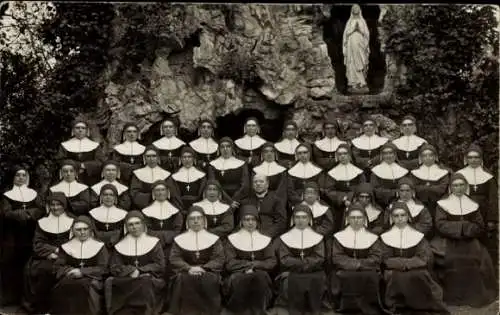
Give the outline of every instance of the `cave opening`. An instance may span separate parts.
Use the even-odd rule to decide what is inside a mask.
[[[327,45],[329,54],[335,74],[336,87],[341,94],[349,94],[346,73],[346,68],[343,62],[342,42],[344,29],[349,18],[352,5],[333,5],[330,12],[332,17],[323,23],[323,38]],[[377,5],[360,5],[363,17],[367,24],[370,34],[369,45],[370,49],[368,70],[367,77],[367,83],[369,90],[369,94],[377,94],[383,91],[386,72],[385,56],[380,49],[380,41],[377,27],[380,14],[380,7]]]

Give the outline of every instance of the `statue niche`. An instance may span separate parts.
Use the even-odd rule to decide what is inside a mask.
[[[385,58],[380,49],[380,43],[377,26],[381,11],[378,5],[332,5],[331,16],[323,26],[325,40],[335,73],[336,86],[339,92],[346,95],[361,94],[378,94],[383,91],[386,72]]]

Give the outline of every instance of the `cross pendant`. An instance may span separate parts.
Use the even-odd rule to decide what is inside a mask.
[[[195,254],[196,259],[199,259],[200,255],[199,251],[196,251]]]
[[[249,156],[248,159],[248,163],[251,163],[252,159],[252,156]]]
[[[410,155],[410,153],[408,152],[406,152],[406,158],[408,159]]]
[[[190,187],[189,183],[186,187],[186,189],[189,193],[190,189]]]
[[[79,265],[81,269],[82,267],[83,269],[84,263],[82,260]]]
[[[251,254],[251,260],[253,261],[255,258],[255,256],[253,252]]]
[[[210,158],[210,154],[207,154],[207,159],[209,162]]]
[[[160,228],[164,227],[163,226],[163,220],[161,220],[160,223]]]
[[[225,171],[223,169],[221,172],[221,176],[224,176]]]
[[[133,164],[134,162],[134,158],[132,157],[130,157],[130,163]]]
[[[136,259],[134,262],[135,267],[137,268],[139,264],[138,260]]]
[[[476,193],[477,189],[477,185],[474,185],[473,188],[473,189]]]
[[[213,219],[213,223],[216,224],[217,223],[217,219],[216,215]]]
[[[426,182],[426,186],[430,186],[430,182]]]
[[[168,155],[169,158],[173,157],[172,156],[172,152],[169,152]]]
[[[80,161],[82,157],[82,153],[78,153],[78,158]]]
[[[371,152],[373,151],[369,150],[368,151],[369,157],[371,157]]]
[[[304,252],[302,251],[301,250],[300,255],[300,256],[303,261],[304,257]]]
[[[204,161],[202,163],[202,167],[205,168],[207,163]]]
[[[109,229],[109,223],[106,223],[105,225],[107,232]]]
[[[347,188],[348,187],[350,186],[350,182],[348,180],[346,183]]]
[[[22,206],[23,210],[26,210],[26,205],[24,202]]]

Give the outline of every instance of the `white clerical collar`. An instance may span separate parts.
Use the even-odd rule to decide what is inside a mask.
[[[260,174],[268,176],[272,176],[283,172],[287,169],[286,168],[280,165],[275,161],[270,162],[264,161],[261,164],[253,168],[253,170],[256,174]]]
[[[294,155],[296,147],[301,143],[295,138],[291,140],[286,138],[285,138],[280,141],[274,144],[275,147],[277,151],[281,152],[281,153]]]
[[[404,249],[411,248],[415,246],[420,243],[424,236],[424,234],[416,230],[409,225],[407,225],[401,229],[395,226],[394,226],[388,231],[382,234],[381,237],[382,241],[387,245],[399,249]]]
[[[346,142],[339,139],[335,136],[336,137],[330,138],[325,136],[325,137],[319,140],[315,141],[315,146],[317,147],[322,151],[332,153],[330,152],[335,152],[340,144],[345,144]]]
[[[87,185],[80,183],[75,180],[71,182],[67,182],[63,180],[62,181],[55,185],[51,187],[50,186],[50,191],[53,192],[60,192],[64,193],[66,197],[70,198],[75,196],[79,194],[85,190],[89,188]]]
[[[69,140],[61,143],[61,144],[66,151],[74,153],[80,153],[89,152],[95,150],[99,145],[99,143],[93,141],[86,137],[80,140],[76,138],[72,138]]]
[[[370,222],[372,222],[378,218],[381,213],[381,211],[375,207],[370,203],[370,204],[365,207],[365,211],[367,215],[369,223]]]
[[[232,169],[236,169],[240,167],[245,163],[244,161],[234,157],[235,156],[232,156],[227,159],[220,157],[210,162],[211,165],[216,169],[220,171],[223,171]]]
[[[467,196],[463,195],[459,197],[451,193],[447,198],[439,200],[438,204],[443,210],[452,215],[466,215],[473,212],[478,211],[479,205],[474,201]]]
[[[364,134],[352,140],[352,144],[359,149],[364,150],[374,150],[380,147],[385,144],[388,140],[387,138],[383,137],[381,137],[375,134],[370,137],[369,137]]]
[[[169,138],[165,136],[152,143],[157,148],[161,150],[173,150],[177,149],[186,143],[175,136],[173,136]]]
[[[258,135],[252,136],[250,136],[246,135],[241,138],[236,140],[235,141],[236,146],[244,150],[254,150],[259,148],[267,141],[263,139]]]
[[[173,179],[178,182],[189,183],[194,182],[205,176],[206,174],[195,167],[194,166],[189,168],[187,168],[183,166],[175,173],[172,176]]]
[[[415,151],[423,144],[427,142],[426,140],[422,138],[415,135],[406,136],[404,135],[399,138],[392,141],[393,143],[399,150],[407,152]]]
[[[114,150],[118,152],[119,154],[129,156],[136,156],[141,155],[143,154],[145,150],[145,146],[144,146],[140,144],[136,141],[132,142],[128,141],[126,141],[116,146],[115,145]]]
[[[257,230],[250,232],[242,228],[236,232],[229,235],[228,239],[232,246],[241,251],[250,252],[259,251],[267,247],[271,242],[271,238],[267,236],[262,234]]]
[[[320,173],[322,169],[310,162],[303,163],[299,161],[293,167],[288,170],[288,174],[298,178],[307,179],[315,176]]]
[[[107,180],[103,179],[103,180],[96,184],[91,187],[94,192],[98,195],[100,195],[100,191],[103,185],[104,186],[106,184],[110,184],[114,186],[117,190],[118,196],[119,196],[124,192],[128,190],[128,187],[120,183],[116,180],[115,180],[111,182]]]
[[[65,213],[58,216],[56,216],[49,212],[49,215],[38,220],[38,224],[41,229],[46,232],[54,234],[59,234],[67,232],[71,229],[74,219],[70,217]]]
[[[335,239],[345,248],[354,249],[358,249],[360,250],[369,248],[377,241],[378,237],[376,234],[369,232],[366,228],[362,228],[357,231],[353,230],[351,226],[348,226],[344,229],[334,234]]]
[[[128,233],[125,237],[114,246],[117,252],[123,255],[128,256],[140,256],[144,255],[148,253],[158,244],[159,240],[157,237],[150,236],[144,232],[137,238]]]
[[[200,137],[188,143],[192,149],[198,153],[203,154],[215,154],[218,148],[218,143],[211,138],[208,138]]]
[[[160,220],[165,220],[178,213],[179,213],[179,209],[170,203],[170,202],[166,200],[162,202],[156,201],[155,201],[149,206],[143,209],[142,212],[143,212],[145,216],[154,218]]]
[[[348,181],[352,180],[364,172],[362,170],[351,163],[350,162],[347,164],[343,164],[341,163],[336,166],[329,171],[328,174],[329,175],[337,181]]]
[[[230,210],[230,205],[223,203],[218,200],[214,202],[210,201],[206,198],[201,201],[193,204],[193,205],[200,206],[204,211],[206,215],[219,215],[225,213],[229,210]]]
[[[286,246],[290,248],[301,249],[307,249],[317,245],[322,241],[323,237],[322,235],[314,231],[312,228],[308,227],[302,230],[298,229],[297,227],[293,227],[291,230],[280,236],[280,238]]]
[[[382,179],[384,179],[393,180],[398,179],[404,176],[408,173],[408,170],[402,167],[398,164],[395,162],[389,164],[385,162],[381,162],[381,163],[372,168],[372,172],[378,177]]]
[[[413,199],[411,199],[405,203],[407,204],[411,215],[413,219],[414,218],[419,215],[422,210],[424,209],[424,205],[420,203],[416,203]],[[404,202],[405,201],[399,200],[400,202]]]
[[[216,243],[219,238],[218,236],[209,232],[204,229],[199,231],[200,232],[195,232],[190,229],[185,232],[179,235],[174,238],[175,243],[181,248],[185,250],[192,251],[200,251],[208,248],[212,246]]]
[[[326,213],[329,208],[328,206],[323,204],[318,201],[316,201],[311,205],[309,204],[305,201],[302,202],[303,205],[307,205],[311,210],[314,218],[317,218],[322,216]]]
[[[22,185],[20,186],[14,185],[11,190],[8,191],[3,194],[10,199],[10,200],[22,202],[30,202],[34,200],[37,196],[37,192],[26,185]]]
[[[138,179],[143,182],[151,184],[152,183],[159,180],[164,180],[168,178],[171,174],[169,171],[165,170],[159,166],[152,168],[148,166],[145,166],[145,167],[138,169],[133,172]]]
[[[114,223],[122,221],[125,217],[127,215],[127,211],[118,208],[114,206],[110,207],[109,208],[103,205],[100,205],[102,206],[93,209],[89,212],[90,216],[96,220],[102,223]]]
[[[255,195],[259,198],[263,198],[267,195],[268,191],[267,189],[265,192],[259,193],[255,192]]]
[[[61,246],[65,253],[72,257],[76,259],[89,259],[95,257],[103,247],[104,243],[96,240],[92,238],[87,239],[86,241],[82,242],[75,237],[69,241],[65,243]]]
[[[434,164],[430,166],[426,166],[422,164],[418,169],[412,170],[412,174],[416,177],[422,180],[432,181],[436,181],[439,180],[449,173],[449,171],[445,169],[440,168],[435,162]]]
[[[468,166],[458,171],[457,172],[462,174],[466,179],[469,185],[479,185],[484,183],[493,178],[493,175],[489,174],[488,172],[484,171],[483,167],[480,166],[476,168],[472,168],[471,166]]]

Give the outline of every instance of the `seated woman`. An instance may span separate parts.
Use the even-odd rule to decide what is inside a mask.
[[[296,159],[297,161],[293,167],[288,170],[287,186],[288,204],[293,207],[301,202],[305,183],[311,181],[319,182],[318,181],[322,173],[322,169],[313,163],[311,161],[311,149],[309,145],[305,144],[300,144],[296,149]]]
[[[313,217],[313,222],[312,226],[315,231],[324,236],[322,237],[328,238],[332,235],[334,226],[333,215],[331,208],[320,200],[319,187],[317,183],[313,182],[307,182],[304,187],[304,192],[302,205],[308,206],[311,210]]]
[[[209,169],[208,178],[218,181],[221,185],[222,188],[223,200],[229,203],[233,209],[238,208],[242,199],[248,194],[249,186],[249,170],[246,162],[233,156],[234,152],[234,148],[233,141],[227,137],[223,137],[219,142],[220,157],[210,162]]]
[[[325,121],[323,124],[323,128],[322,132],[323,138],[315,141],[312,148],[313,152],[313,160],[318,166],[324,170],[328,170],[333,168],[337,163],[338,161],[335,156],[335,153],[341,144],[348,144],[344,141],[340,140],[337,136],[339,132],[339,126],[337,122],[331,121]]]
[[[51,308],[51,314],[72,315],[100,315],[103,310],[101,306],[103,301],[102,295],[103,291],[103,281],[108,272],[108,252],[104,244],[94,238],[95,231],[89,217],[81,216],[74,220],[71,230],[72,234],[71,240],[63,244],[58,253],[58,258],[54,264],[54,268],[57,283],[52,291]]]
[[[222,238],[224,238],[232,232],[234,228],[234,224],[233,211],[229,205],[221,201],[222,195],[222,190],[220,184],[214,180],[208,180],[203,193],[204,199],[201,201],[193,204],[202,208],[204,212],[207,224],[206,230]]]
[[[95,233],[95,237],[101,241],[104,242],[108,249],[112,249],[115,244],[121,239],[124,222],[127,212],[121,208],[117,207],[118,193],[115,186],[110,184],[106,184],[101,187],[99,197],[100,195],[100,206],[91,210],[89,214],[93,221],[96,230]]]
[[[213,139],[214,133],[214,126],[213,122],[207,119],[202,119],[199,124],[198,131],[198,138],[190,142],[189,145],[196,153],[196,164],[203,172],[207,173],[209,163],[216,158],[218,149],[218,143]]]
[[[59,150],[55,156],[56,161],[61,162],[64,160],[72,160],[77,167],[79,180],[84,184],[90,186],[98,182],[101,168],[101,164],[105,157],[104,156],[101,145],[97,142],[93,141],[89,139],[89,132],[88,123],[78,120],[73,124],[72,135],[71,133],[72,138],[69,140],[61,143]]]
[[[258,229],[259,221],[258,209],[252,205],[243,205],[240,210],[241,218],[239,231],[228,236],[228,241],[225,250],[226,261],[225,268],[229,274],[224,283],[224,291],[227,299],[226,308],[231,314],[246,314],[249,310],[253,314],[265,314],[267,308],[270,304],[273,295],[272,288],[272,282],[268,273],[274,269],[277,263],[271,238],[260,233]]]
[[[381,150],[382,162],[374,167],[372,168],[370,181],[374,189],[376,201],[385,209],[396,196],[398,180],[407,175],[408,174],[408,170],[400,166],[396,161],[396,147],[391,142],[383,145]]]
[[[450,195],[440,200],[437,205],[435,223],[437,234],[431,243],[435,255],[436,263],[435,270],[444,290],[444,301],[449,305],[468,305],[474,307],[481,307],[492,303],[498,295],[495,273],[492,261],[485,247],[480,243],[479,239],[485,231],[484,222],[480,210],[479,205],[467,196],[469,185],[464,176],[458,172],[451,176],[450,185]]]
[[[66,160],[61,163],[60,176],[61,182],[49,188],[49,194],[57,192],[62,192],[68,199],[69,204],[68,209],[69,212],[76,216],[81,215],[86,215],[90,210],[98,205],[98,195],[86,185],[81,183],[77,180],[78,168],[74,161]]]
[[[155,315],[159,313],[163,306],[165,282],[163,278],[165,269],[165,259],[159,239],[146,233],[145,218],[139,211],[132,211],[127,214],[125,227],[126,233],[125,237],[115,245],[114,250],[111,256],[109,265],[111,276],[105,282],[105,295],[107,314],[112,315]]]
[[[276,160],[279,164],[287,169],[293,166],[295,162],[295,149],[301,142],[297,140],[298,132],[298,128],[297,123],[291,120],[284,123],[283,129],[283,135],[282,139],[274,144],[274,148],[276,149]]]
[[[117,196],[118,199],[117,202],[118,207],[125,210],[130,210],[131,204],[130,193],[129,195],[128,187],[124,185],[117,180],[121,178],[120,168],[118,163],[114,161],[107,161],[103,163],[102,176],[103,180],[96,184],[90,188],[99,196],[101,189],[104,185],[109,184],[113,185],[116,189],[118,195]]]
[[[180,150],[186,143],[177,137],[177,125],[175,120],[171,118],[166,118],[161,126],[160,132],[161,138],[153,142],[152,146],[156,148],[158,151],[161,163],[164,169],[172,173],[176,171],[180,164]]]
[[[410,226],[411,214],[407,204],[403,202],[395,202],[390,210],[392,228],[381,235],[383,255],[385,289],[384,304],[394,314],[417,311],[428,313],[449,314],[443,301],[443,290],[432,278],[429,271],[433,259],[430,247],[423,234]]]
[[[142,212],[146,218],[147,228],[147,233],[160,239],[161,244],[166,260],[169,256],[170,250],[173,243],[173,239],[181,232],[184,220],[181,210],[181,205],[172,203],[168,200],[169,196],[168,184],[164,181],[157,181],[152,186],[153,203],[149,206],[143,209]]]
[[[192,204],[202,199],[203,190],[205,186],[207,178],[206,174],[198,169],[194,164],[195,160],[195,151],[189,147],[184,147],[181,151],[180,157],[182,166],[180,167],[176,173],[172,174],[171,179],[173,183],[176,187],[176,191],[180,192],[180,197],[182,201],[182,207],[184,213]]]
[[[254,117],[250,117],[245,121],[244,128],[244,136],[234,141],[236,148],[236,156],[240,159],[246,162],[249,166],[251,168],[255,167],[259,162],[261,146],[267,141],[259,136],[260,128],[258,124],[258,120]]]
[[[355,165],[363,170],[368,181],[370,178],[371,168],[380,163],[380,152],[381,148],[388,140],[387,138],[378,136],[377,133],[376,121],[371,118],[366,118],[363,123],[363,134],[360,136],[352,140],[352,152]]]
[[[355,193],[353,197],[352,203],[359,203],[364,209],[367,218],[366,227],[370,232],[379,235],[383,232],[386,227],[385,221],[387,221],[385,216],[384,211],[375,201],[373,186],[369,183],[361,183],[356,189]],[[343,221],[347,225],[347,217],[346,215]]]
[[[49,294],[55,283],[53,271],[55,262],[59,257],[59,247],[68,241],[72,224],[74,219],[66,213],[68,203],[65,195],[60,192],[55,192],[47,197],[47,207],[49,212],[47,216],[40,219],[36,228],[33,240],[33,254],[26,266],[24,285],[25,291],[22,305],[29,313],[42,314],[46,313],[50,309],[49,300],[50,296]]]
[[[428,142],[424,139],[415,135],[416,131],[416,120],[412,115],[408,115],[403,118],[401,125],[401,130],[402,136],[392,141],[397,148],[397,154],[398,160],[401,166],[409,170],[413,170],[419,168],[419,150],[424,143]]]
[[[171,251],[169,260],[175,274],[171,288],[172,289],[169,309],[169,313],[176,315],[191,314],[196,314],[219,315],[221,310],[220,282],[221,280],[220,274],[223,268],[224,262],[224,250],[222,244],[217,235],[211,233],[206,230],[207,221],[203,209],[200,207],[193,205],[189,210],[187,217],[187,231],[177,236],[174,240],[174,244]]]
[[[33,248],[33,238],[37,222],[45,213],[41,197],[36,191],[28,187],[29,183],[29,176],[28,169],[23,166],[15,166],[13,174],[13,185],[11,189],[6,191],[1,197],[0,204],[0,270],[2,270],[0,277],[0,288],[1,300],[0,305],[18,305],[21,301],[23,290],[22,284],[23,274],[23,269],[32,254]]]
[[[310,226],[314,220],[310,208],[304,205],[296,205],[293,210],[293,228],[284,234],[280,236],[278,246],[279,264],[281,272],[277,279],[279,286],[279,291],[278,296],[275,302],[275,307],[287,309],[292,314],[308,312],[314,314],[321,312],[327,307],[327,281],[324,269],[325,259],[325,249],[322,235],[314,231]]]
[[[334,303],[336,307],[336,312],[358,312],[369,315],[382,313],[378,303],[379,291],[379,275],[382,256],[381,246],[377,235],[370,232],[366,229],[367,221],[366,213],[363,207],[359,203],[354,203],[347,209],[347,227],[341,231],[334,234],[332,253],[332,258],[333,271],[331,275],[331,291]]]
[[[133,123],[126,123],[123,128],[122,135],[122,143],[115,146],[111,154],[111,160],[118,161],[121,178],[126,185],[129,185],[132,174],[133,171],[139,168],[143,165],[143,161],[142,157],[146,148],[136,140],[140,140],[139,128]]]
[[[266,142],[261,148],[262,163],[253,168],[253,173],[258,174],[265,175],[269,182],[269,191],[272,191],[278,196],[286,203],[287,193],[287,175],[285,167],[277,163],[275,159],[276,155],[276,150],[271,142]]]

